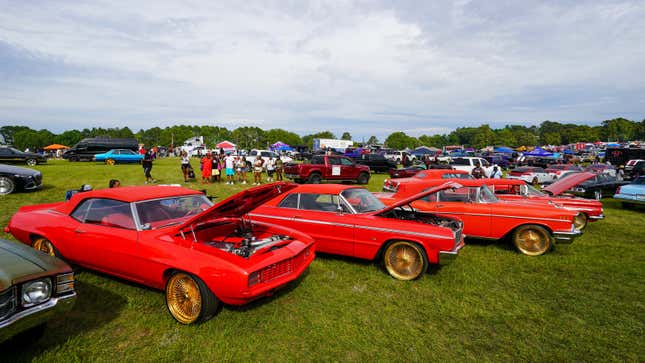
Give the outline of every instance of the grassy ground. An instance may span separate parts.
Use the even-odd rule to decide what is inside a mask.
[[[0,361],[229,361],[600,361],[642,361],[644,356],[645,297],[645,212],[641,210],[624,210],[612,199],[604,199],[606,220],[590,224],[583,236],[570,245],[557,246],[552,253],[536,259],[515,253],[507,244],[471,241],[452,265],[431,272],[417,281],[407,282],[395,281],[373,263],[330,256],[319,256],[301,279],[276,295],[242,308],[224,307],[215,318],[198,326],[183,326],[175,322],[166,310],[163,293],[85,270],[77,276],[78,301],[72,313],[51,321],[43,338],[29,347],[21,348],[11,344],[0,345]],[[36,168],[43,172],[45,188],[35,193],[18,193],[0,198],[0,226],[4,226],[20,206],[62,200],[66,190],[88,183],[96,187],[106,187],[109,179],[118,177],[124,185],[143,184],[142,168],[137,165],[106,166],[101,164],[54,161]],[[183,183],[178,159],[156,161],[152,174],[161,183]],[[207,185],[209,193],[221,199],[241,190],[243,186]],[[368,187],[379,191],[384,175],[374,175]],[[189,183],[190,188],[203,189],[201,183]]]

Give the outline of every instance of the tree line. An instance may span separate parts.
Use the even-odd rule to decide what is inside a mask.
[[[238,145],[241,149],[265,148],[278,141],[294,146],[302,145],[311,148],[313,138],[324,138],[337,139],[336,135],[328,130],[302,136],[279,128],[266,130],[256,127],[245,126],[230,130],[224,127],[206,125],[202,126],[177,125],[163,128],[155,127],[134,132],[129,127],[117,128],[95,128],[79,130],[68,130],[56,135],[47,129],[35,130],[25,126],[0,126],[0,133],[13,142],[16,147],[22,149],[29,148],[33,150],[55,143],[71,146],[84,138],[91,137],[136,138],[142,143],[149,146],[155,145],[174,146],[181,145],[186,140],[195,136],[203,136],[206,144],[211,147],[222,140],[228,140]],[[385,146],[396,149],[414,148],[421,145],[439,147],[450,145],[463,145],[476,148],[480,148],[491,145],[504,145],[514,147],[524,145],[559,145],[579,142],[645,140],[645,120],[639,122],[620,118],[610,120],[606,120],[597,126],[566,124],[550,121],[544,121],[538,126],[509,125],[498,129],[492,129],[487,123],[477,127],[461,127],[447,134],[439,135],[422,135],[418,137],[410,136],[401,131],[394,132],[383,141]],[[378,144],[379,140],[374,135],[365,142],[369,144]],[[351,140],[353,136],[348,132],[344,132],[340,139]]]

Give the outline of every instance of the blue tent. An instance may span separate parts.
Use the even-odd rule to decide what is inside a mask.
[[[539,147],[536,147],[535,149],[530,152],[528,152],[524,153],[524,156],[528,156],[545,157],[553,156],[553,153],[547,151]]]
[[[493,152],[498,153],[510,153],[508,154],[515,152],[514,150],[508,147],[504,146],[500,146],[498,147],[494,147]]]
[[[280,141],[279,141],[270,146],[273,151],[293,151],[293,148],[291,147],[287,144],[283,143]]]

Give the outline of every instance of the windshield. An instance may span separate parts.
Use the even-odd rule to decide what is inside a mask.
[[[142,226],[149,225],[151,229],[160,228],[181,223],[190,217],[200,213],[210,207],[214,204],[205,196],[201,195],[194,195],[174,197],[138,202],[134,204]]]
[[[483,185],[482,185],[480,189],[480,202],[487,203],[493,203],[498,201],[497,197],[494,194],[487,186]]]
[[[357,213],[363,213],[380,210],[386,206],[384,204],[366,189],[358,188],[353,188],[351,189],[347,189],[341,192],[341,196],[352,206]]]
[[[635,180],[632,184],[643,185],[645,185],[645,177],[639,177],[639,178]]]
[[[534,196],[545,196],[546,194],[533,187],[532,185],[526,184],[521,186],[521,191],[523,195]]]

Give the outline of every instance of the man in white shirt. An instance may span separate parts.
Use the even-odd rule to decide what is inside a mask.
[[[231,184],[230,185],[234,184],[233,177],[234,179],[234,171],[235,157],[229,153],[228,153],[224,160],[225,160],[225,169],[227,180],[227,184]]]

